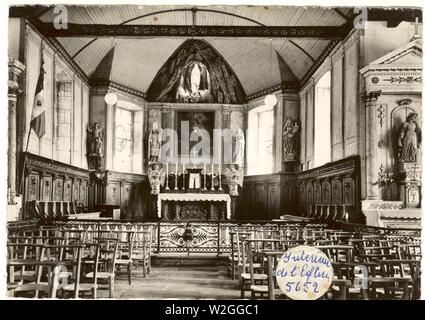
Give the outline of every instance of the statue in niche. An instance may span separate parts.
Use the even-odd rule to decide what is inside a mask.
[[[149,135],[148,144],[148,161],[151,162],[158,162],[160,157],[161,147],[161,131],[162,130],[158,129],[158,126],[156,122],[154,122],[152,128],[152,129]]]
[[[87,134],[87,148],[90,168],[93,169],[99,170],[103,168],[104,149],[103,142],[103,128],[96,121],[92,127],[89,123],[86,128]]]
[[[399,149],[398,160],[401,162],[417,162],[418,151],[420,147],[421,141],[421,130],[417,123],[418,115],[416,112],[411,112],[407,117],[405,122],[401,125],[398,138],[398,145]]]
[[[162,169],[160,164],[159,163],[155,163],[151,165],[150,164],[148,171],[148,178],[150,183],[151,189],[151,194],[158,195],[160,192],[160,186],[165,184],[165,178],[164,169]]]
[[[296,161],[296,156],[297,150],[296,146],[299,130],[299,126],[296,120],[292,121],[291,119],[287,119],[283,129],[283,160],[286,161]]]
[[[244,163],[244,157],[245,143],[245,139],[244,134],[242,129],[239,128],[234,131],[235,135],[234,134],[233,149],[233,154],[232,159],[234,164],[239,164],[237,165],[242,166]]]
[[[210,91],[210,75],[205,65],[199,62],[192,62],[183,70],[178,87],[176,93],[176,102],[189,102],[193,103],[202,102],[208,102],[211,96]]]

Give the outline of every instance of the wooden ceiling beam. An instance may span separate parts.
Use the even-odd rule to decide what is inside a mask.
[[[202,26],[180,25],[117,25],[95,24],[78,24],[68,23],[67,29],[61,29],[57,28],[51,23],[37,21],[32,21],[36,26],[38,30],[48,37],[114,37],[129,38],[136,37],[140,38],[145,37],[224,37],[232,38],[237,37],[264,38],[305,38],[331,40],[340,40],[344,38],[352,28],[348,25],[336,26],[228,26]]]

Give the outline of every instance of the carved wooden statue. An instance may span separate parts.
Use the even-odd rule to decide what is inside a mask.
[[[104,134],[103,131],[103,127],[96,122],[93,126],[88,124],[86,129],[87,133],[87,152],[89,163],[90,168],[93,169],[99,170],[103,168],[104,149],[103,142],[103,138]]]
[[[160,164],[156,163],[150,166],[149,167],[148,172],[148,176],[151,188],[151,194],[158,195],[160,192],[160,186],[164,184],[165,180],[165,178],[164,169],[162,169]]]
[[[417,122],[418,114],[412,111],[407,117],[405,122],[400,126],[400,130],[398,140],[399,153],[398,158],[400,162],[417,162],[418,149],[420,148],[421,140],[421,130]]]
[[[238,167],[232,164],[226,168],[225,173],[225,174],[229,188],[229,192],[230,196],[237,196],[239,195],[238,190],[238,185],[240,184],[239,177]]]
[[[159,130],[156,122],[155,122],[151,131],[149,135],[148,144],[148,161],[151,162],[158,162],[160,158],[161,148],[161,141],[162,137],[160,128]]]
[[[299,131],[299,126],[297,122],[290,119],[287,119],[283,131],[283,160],[286,161],[296,161],[297,151],[297,142]]]

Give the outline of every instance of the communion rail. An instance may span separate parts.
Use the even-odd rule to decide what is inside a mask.
[[[395,235],[397,234],[402,235],[410,234],[416,236],[420,235],[421,229],[394,229],[374,227],[356,224],[346,223],[339,223],[331,225],[323,223],[318,223],[294,221],[263,221],[259,220],[253,221],[212,221],[204,222],[196,221],[168,222],[164,221],[150,222],[137,222],[126,220],[91,220],[79,221],[74,220],[70,221],[54,221],[49,224],[38,222],[40,223],[17,222],[8,224],[8,228],[9,234],[17,232],[21,229],[28,230],[32,228],[48,228],[53,226],[59,228],[65,228],[69,230],[114,231],[121,230],[134,231],[151,230],[151,247],[154,252],[159,254],[176,253],[183,253],[187,252],[187,243],[184,238],[185,230],[190,229],[192,236],[189,246],[190,254],[208,254],[225,255],[231,253],[231,232],[237,229],[242,228],[248,229],[259,228],[277,231],[298,228],[302,235],[302,230],[306,227],[319,226],[358,233],[382,234]]]

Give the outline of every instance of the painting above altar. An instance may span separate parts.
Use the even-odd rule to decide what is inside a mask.
[[[244,104],[246,99],[246,94],[236,74],[219,53],[204,40],[191,39],[186,41],[179,47],[158,72],[151,84],[147,92],[147,100],[153,102],[192,103],[210,103],[233,104]]]
[[[206,111],[198,112],[177,111],[177,120],[178,150],[179,157],[190,160],[187,162],[196,163],[196,161],[191,161],[191,158],[205,159],[205,161],[209,160],[213,154],[213,146],[214,112]],[[203,145],[204,144],[209,147],[205,148],[201,145]],[[201,154],[206,151],[210,154]]]

